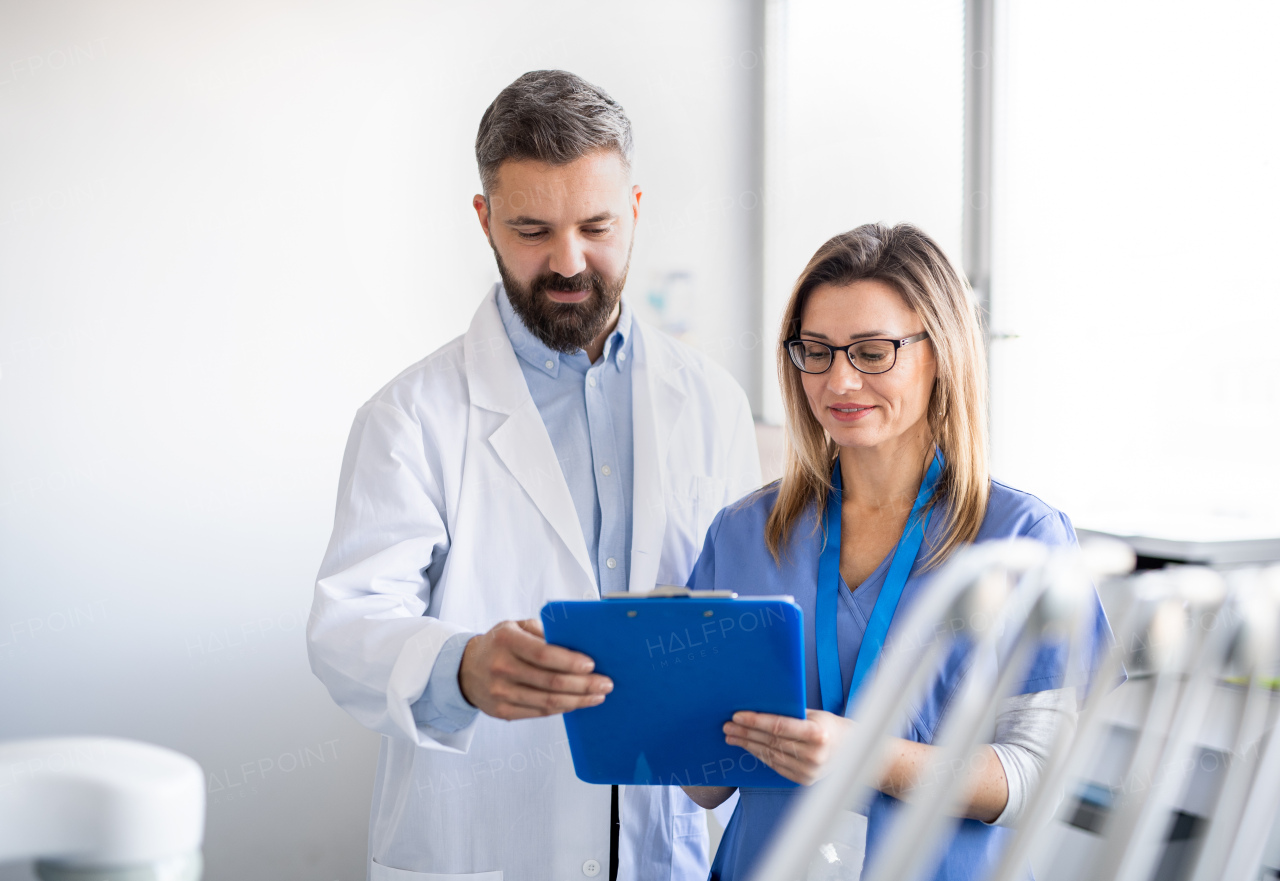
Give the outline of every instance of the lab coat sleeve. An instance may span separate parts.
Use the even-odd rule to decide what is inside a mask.
[[[737,397],[738,401],[733,423],[729,428],[728,466],[726,472],[726,498],[721,501],[722,507],[740,499],[748,493],[760,487],[762,481],[760,460],[753,417],[744,394],[739,389]]]
[[[422,747],[465,753],[475,725],[452,733],[416,721],[411,706],[422,696],[439,651],[451,637],[467,628],[425,615],[432,587],[429,574],[439,572],[449,545],[440,465],[423,428],[399,407],[376,398],[358,412],[344,455],[333,534],[318,576],[308,631],[308,646],[312,668],[336,702],[362,724],[384,735],[409,739]]]

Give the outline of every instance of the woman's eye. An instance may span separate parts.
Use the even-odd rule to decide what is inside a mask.
[[[825,359],[829,353],[825,348],[807,348],[804,355],[810,360]]]

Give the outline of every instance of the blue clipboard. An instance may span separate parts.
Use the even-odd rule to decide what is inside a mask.
[[[611,677],[615,688],[600,705],[566,713],[564,719],[576,775],[588,783],[791,788],[793,784],[741,748],[726,745],[722,727],[738,709],[805,717],[805,695],[802,611],[789,597],[735,598],[731,592],[662,587],[653,592],[609,594],[602,600],[548,602],[540,612],[547,641],[586,654],[595,661],[595,671]]]

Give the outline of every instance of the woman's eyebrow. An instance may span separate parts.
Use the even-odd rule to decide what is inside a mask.
[[[874,330],[851,335],[850,340],[858,340],[870,338],[890,338],[892,335],[885,331],[879,330]],[[830,341],[831,338],[819,332],[807,330],[802,328],[799,335],[805,337],[810,337],[826,341]]]

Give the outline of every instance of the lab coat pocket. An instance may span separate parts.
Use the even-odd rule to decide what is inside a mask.
[[[671,870],[670,877],[674,879],[693,878],[706,878],[708,869],[707,861],[708,837],[704,812],[700,809],[693,812],[675,812],[671,814]]]
[[[382,865],[375,861],[371,861],[369,877],[370,881],[502,881],[503,875],[502,871],[497,871],[478,873],[424,873],[392,868]]]
[[[663,547],[662,563],[657,574],[659,583],[684,583],[702,546],[707,528],[722,506],[726,483],[724,479],[673,469],[665,474],[663,499],[666,519],[666,540]]]
[[[700,809],[694,812],[684,813],[676,813],[672,815],[672,839],[677,839],[689,837],[699,837],[706,833],[706,825],[704,811]]]
[[[727,484],[724,478],[698,474],[673,469],[667,475],[665,491],[668,518],[680,519],[698,535],[700,541],[702,534],[723,505]]]

